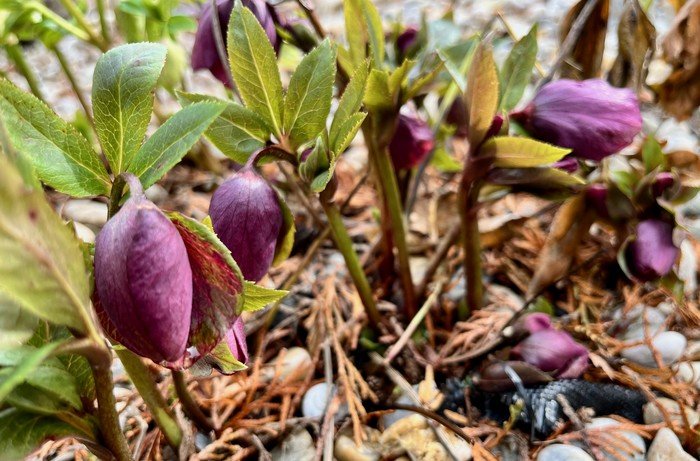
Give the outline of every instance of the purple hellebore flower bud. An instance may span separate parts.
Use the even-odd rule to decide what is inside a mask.
[[[418,29],[413,26],[408,26],[404,31],[400,33],[396,40],[396,46],[400,53],[405,56],[409,49],[415,44],[418,37]]]
[[[226,333],[225,339],[232,353],[237,360],[243,364],[247,363],[249,357],[244,326],[242,318],[238,317],[230,330]]]
[[[230,87],[225,66],[219,58],[213,28],[212,4],[208,1],[202,9],[192,51],[191,62],[193,70],[208,69],[219,81]],[[275,24],[277,16],[272,6],[268,5],[264,0],[242,0],[242,5],[250,9],[256,17],[265,31],[275,51],[279,50],[281,43],[276,31]],[[234,5],[234,0],[216,0],[217,11],[223,39],[225,44],[227,43],[227,30],[230,18]]]
[[[181,358],[185,352],[190,326],[193,286],[192,273],[186,248],[175,226],[157,207],[144,196],[138,179],[131,175],[127,180],[130,186],[131,196],[119,212],[108,221],[96,239],[94,260],[95,286],[101,307],[118,334],[118,340],[127,348],[158,363],[165,361],[173,362]]]
[[[456,130],[454,136],[460,138],[466,138],[468,135],[468,115],[466,106],[462,98],[459,97],[455,99],[446,115],[445,120],[448,124],[455,126]]]
[[[579,166],[578,161],[574,156],[568,156],[556,162],[551,167],[564,171],[568,173],[573,173],[577,170]]]
[[[604,218],[608,218],[609,214],[607,204],[608,188],[605,184],[595,183],[588,186],[586,190],[586,198],[587,202],[595,211],[598,215]]]
[[[432,149],[434,145],[434,138],[433,133],[429,126],[419,118],[406,115],[400,114],[398,118],[397,128],[389,145],[389,150],[395,170],[403,170],[410,169],[418,165],[428,154]]]
[[[550,316],[544,313],[538,312],[535,313],[527,314],[516,321],[513,326],[514,333],[525,333],[532,334],[539,331],[551,329],[552,327]]]
[[[655,219],[640,221],[636,229],[636,239],[630,243],[626,250],[627,265],[631,273],[640,280],[649,281],[657,279],[669,273],[680,251],[673,243],[673,226],[667,222]]]
[[[558,379],[571,379],[580,377],[588,366],[588,350],[582,345],[576,342],[567,332],[551,329],[544,329],[535,332],[523,340],[511,350],[511,357],[522,360],[547,372],[553,372]]]
[[[614,88],[602,79],[591,79],[583,81],[562,79],[547,84],[540,89],[533,100],[524,110],[510,115],[516,120],[536,138],[564,147],[572,149],[575,157],[598,161],[617,152],[631,143],[643,126],[637,97],[632,90],[625,88]]]
[[[674,174],[667,172],[662,172],[657,174],[652,185],[652,192],[654,197],[660,197],[665,191],[669,189],[674,185],[675,181]]]
[[[245,279],[258,282],[268,271],[274,258],[278,237],[283,227],[283,214],[277,194],[271,186],[250,166],[245,166],[217,189],[212,198],[209,210],[214,230],[221,240],[231,252],[232,256],[237,263]]]

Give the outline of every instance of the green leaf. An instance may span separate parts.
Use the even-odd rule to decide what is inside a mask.
[[[31,337],[39,320],[26,309],[25,309],[15,300],[11,298],[6,294],[0,291],[0,351],[9,348],[15,347],[20,345]]]
[[[224,104],[203,102],[190,105],[183,108],[161,125],[143,145],[127,169],[138,176],[145,189],[157,181],[179,161],[199,139],[212,122],[224,110]]]
[[[131,161],[143,142],[151,117],[154,100],[154,89],[166,59],[167,47],[153,43],[135,43],[120,46],[103,54],[97,62],[94,73],[92,95],[95,127],[104,152],[115,175],[128,170]]]
[[[309,184],[311,190],[316,193],[323,191],[332,177],[335,166],[335,156],[329,151],[320,137],[315,144],[313,149],[306,159],[299,167],[300,176]]]
[[[492,137],[485,142],[480,150],[480,155],[493,157],[495,167],[506,168],[525,168],[534,167],[551,164],[559,160],[571,152],[571,150],[554,146],[546,143],[527,138],[515,137],[504,137]]]
[[[648,173],[665,164],[664,154],[660,145],[653,135],[648,135],[645,140],[642,146],[642,156],[645,167],[645,171]]]
[[[530,82],[533,68],[535,64],[538,50],[537,39],[537,24],[530,29],[529,33],[516,43],[515,43],[500,72],[501,80],[500,91],[501,89],[501,97],[499,109],[507,112],[515,108],[522,97],[526,87]]]
[[[23,158],[32,164],[37,175],[42,181],[61,192],[78,197],[107,194],[111,186],[111,182],[106,170],[99,158],[86,139],[71,125],[62,120],[47,106],[35,97],[20,90],[7,80],[0,78],[0,111],[11,142]]]
[[[336,67],[336,54],[328,39],[326,39],[302,60],[291,78],[284,103],[284,131],[289,137],[292,147],[295,148],[313,139],[324,127],[330,111]]]
[[[188,371],[195,376],[207,376],[211,374],[212,368],[217,369],[220,373],[228,375],[247,369],[248,367],[234,356],[226,340],[223,340],[206,355],[192,365]]]
[[[252,153],[264,147],[270,136],[270,130],[265,121],[255,112],[235,102],[227,101],[204,95],[178,92],[178,96],[183,106],[189,104],[202,101],[207,101],[225,104],[224,110],[211,124],[205,132],[205,136],[225,155],[240,164],[244,164]]]
[[[79,243],[73,232],[66,227],[47,202],[41,190],[28,190],[16,170],[4,159],[0,158],[0,255],[0,289],[33,314],[50,322],[67,326],[84,333],[88,328],[90,303],[87,270]]]
[[[249,9],[243,7],[238,1],[232,12],[228,29],[228,52],[232,74],[246,106],[260,115],[268,124],[275,136],[281,139],[283,100],[282,86],[274,50],[265,32],[257,19]]]
[[[48,439],[57,439],[70,436],[79,435],[76,429],[55,417],[31,414],[11,408],[0,412],[0,460],[5,461],[21,460],[43,442]]]
[[[367,109],[372,112],[376,112],[385,111],[393,109],[395,101],[392,94],[389,84],[390,74],[387,70],[372,69],[369,75],[363,101]]]
[[[367,57],[367,49],[369,48],[373,62],[373,67],[382,67],[384,59],[384,52],[385,45],[384,32],[382,26],[381,18],[376,7],[371,0],[344,0],[344,10],[346,31],[346,35],[349,47],[350,60],[354,68],[360,65]]]
[[[40,348],[23,347],[0,352],[0,367],[12,367],[3,369],[3,373],[0,377],[0,402],[3,402],[16,386],[22,384],[61,343],[49,343]]]
[[[252,282],[246,281],[244,283],[244,299],[242,311],[245,312],[253,312],[264,308],[270,304],[278,301],[285,297],[288,293],[288,291],[271,289],[260,286]]]
[[[477,47],[470,66],[465,101],[468,113],[469,123],[468,138],[471,146],[477,146],[482,142],[492,123],[497,111],[499,93],[498,88],[498,76],[491,49],[483,42]]]
[[[431,160],[431,165],[435,167],[438,171],[446,173],[457,173],[463,170],[463,164],[451,156],[444,148],[440,147],[440,148],[435,149],[433,156]]]
[[[364,95],[369,69],[369,61],[363,61],[356,69],[350,81],[346,87],[340,100],[329,131],[329,142],[332,151],[337,153],[342,151],[337,148],[339,133],[343,125],[360,110]]]
[[[215,347],[224,338],[226,333],[240,313],[243,302],[243,277],[230,252],[211,229],[204,224],[177,213],[167,213],[169,217],[179,232],[186,246],[193,275],[193,305],[190,330],[189,344],[196,346],[200,354],[205,354]]]
[[[334,156],[334,158],[340,155],[350,144],[355,137],[367,115],[367,113],[356,113],[348,119],[340,126],[336,135],[335,143],[330,145]]]
[[[276,191],[283,216],[283,225],[278,236],[274,257],[272,262],[273,266],[280,264],[288,258],[292,250],[294,244],[295,230],[296,232],[294,216],[287,204],[277,189]]]

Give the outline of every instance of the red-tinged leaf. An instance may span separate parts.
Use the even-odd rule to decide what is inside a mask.
[[[243,278],[239,269],[228,250],[208,226],[176,213],[167,213],[169,217],[178,230],[186,246],[193,276],[193,306],[189,340],[188,344],[197,348],[198,352],[203,355],[215,348],[224,338],[226,333],[232,326],[237,318],[243,303]]]

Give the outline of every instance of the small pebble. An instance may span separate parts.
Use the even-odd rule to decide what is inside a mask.
[[[308,388],[302,400],[302,413],[304,417],[313,418],[320,418],[325,415],[329,400],[337,395],[337,391],[336,386],[332,386],[331,393],[327,392],[329,387],[324,381]],[[340,422],[348,413],[348,407],[344,402],[338,409],[334,418],[336,422]]]
[[[686,338],[681,334],[673,331],[665,331],[655,336],[652,341],[653,346],[660,355],[663,363],[666,365],[674,364],[682,355],[685,349],[687,342]],[[653,354],[649,347],[640,344],[623,350],[621,354],[623,357],[640,365],[650,368],[657,368],[657,364]]]
[[[315,457],[315,445],[311,436],[307,430],[302,428],[296,428],[293,432],[280,443],[270,454],[273,460],[278,461],[312,461]]]
[[[553,444],[547,446],[540,451],[536,459],[538,461],[595,461],[587,452],[580,448],[572,445],[558,444]]]
[[[647,459],[647,461],[695,461],[695,458],[683,450],[682,446],[678,438],[673,431],[667,428],[662,428],[657,433],[650,447]]]
[[[697,389],[700,390],[700,361],[695,361],[693,362],[681,362],[676,365],[675,369],[677,378],[682,381],[690,384],[694,384]]]
[[[657,399],[658,403],[664,407],[672,420],[682,426],[685,424],[683,416],[681,414],[681,409],[677,401],[667,398],[662,397]],[[655,402],[649,402],[643,406],[643,414],[645,424],[654,424],[664,422],[664,418],[662,413],[657,406]],[[692,409],[685,406],[683,408],[686,417],[691,427],[694,426],[700,422],[700,415]]]
[[[311,357],[306,349],[298,347],[292,347],[285,351],[282,351],[275,361],[273,365],[263,371],[263,377],[268,380],[275,378],[283,381],[292,376],[299,381],[303,380],[306,376],[312,365]]]
[[[622,459],[629,461],[645,461],[646,444],[643,438],[635,432],[617,430],[612,432],[618,437],[627,439],[636,449],[635,453],[619,453],[623,458],[607,452],[603,449],[603,454],[605,454],[608,461],[619,461]],[[586,429],[591,429],[617,426],[621,424],[612,418],[602,417],[597,418],[593,418],[590,423],[586,424]]]
[[[107,204],[91,200],[79,199],[74,199],[66,202],[62,210],[62,213],[65,218],[85,224],[90,225],[101,226],[105,224],[107,220],[108,212]]]
[[[379,436],[378,431],[370,428],[364,428],[369,435],[368,439],[357,446],[351,436],[340,434],[336,439],[334,446],[334,456],[337,461],[377,461],[381,458],[381,453],[378,448],[376,441]]]
[[[158,184],[154,184],[145,190],[144,193],[148,199],[157,204],[158,203],[164,201],[168,196],[168,192],[163,187]]]
[[[94,244],[95,240],[95,234],[90,228],[79,222],[73,220],[73,223],[76,235],[79,239],[85,243]]]

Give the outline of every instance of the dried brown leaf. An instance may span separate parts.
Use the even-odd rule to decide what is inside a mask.
[[[628,0],[625,5],[618,28],[618,34],[619,52],[607,78],[613,86],[624,87],[629,87],[639,91],[646,78],[647,70],[646,64],[654,49],[656,34],[655,28],[639,4],[638,0]]]
[[[561,78],[570,78],[580,80],[599,76],[603,57],[610,5],[610,0],[598,0],[597,4],[586,21],[577,42],[571,51],[562,67]],[[589,0],[580,0],[568,12],[561,29],[560,37],[562,44],[581,11]]]

